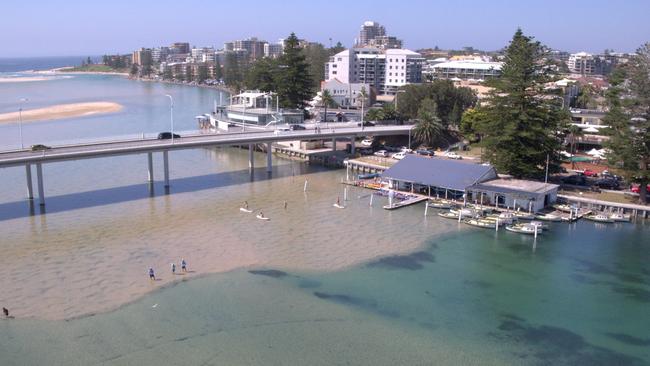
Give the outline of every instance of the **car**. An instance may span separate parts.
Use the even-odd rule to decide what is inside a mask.
[[[302,130],[306,130],[306,127],[302,125],[298,124],[293,124],[289,127],[291,131]]]
[[[598,175],[595,171],[588,169],[587,169],[583,171],[582,174],[587,177],[597,177]]]
[[[566,176],[561,179],[564,184],[575,185],[586,185],[586,180],[585,176],[576,174],[574,175]]]
[[[364,127],[371,127],[375,126],[375,123],[370,121],[364,121],[363,124]],[[363,123],[359,122],[357,124],[358,127],[361,127]]]
[[[292,130],[288,127],[277,127],[274,131],[274,133],[275,135],[279,135],[283,133],[289,132]]]
[[[399,152],[394,154],[390,157],[397,160],[401,160],[405,158],[406,157],[406,153],[404,152]]]
[[[434,152],[430,150],[421,149],[416,151],[416,154],[424,156],[435,156],[435,154]]]
[[[42,151],[51,149],[51,147],[41,144],[36,144],[34,145],[33,145],[29,148],[33,151]]]
[[[450,159],[461,160],[462,158],[463,157],[454,152],[449,151],[444,153],[444,156]]]
[[[373,150],[370,148],[359,148],[357,150],[360,155],[371,155],[373,154]]]
[[[372,146],[373,142],[374,142],[373,139],[365,139],[361,141],[361,145],[364,146]]]
[[[405,146],[401,146],[403,147],[400,147],[400,152],[408,153],[412,153],[413,151],[413,150]]]
[[[630,189],[632,193],[640,193],[640,185],[638,184],[633,184]],[[649,183],[646,187],[646,192],[649,193],[650,193],[650,185]]]
[[[158,134],[157,139],[163,140],[164,139],[172,139],[172,137],[175,139],[181,138],[181,136],[177,134],[173,134],[170,132],[162,132]]]
[[[398,148],[390,145],[384,145],[383,148],[384,149],[389,152],[399,152],[402,151]]]
[[[602,189],[605,189],[614,190],[619,188],[619,184],[617,180],[609,178],[601,178],[603,179],[599,179],[593,183],[593,185]]]
[[[388,157],[389,155],[389,153],[385,150],[379,150],[374,153],[375,156],[384,157]]]

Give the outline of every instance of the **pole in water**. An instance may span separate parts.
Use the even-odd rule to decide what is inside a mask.
[[[344,201],[347,201],[348,199],[348,190],[346,186],[344,189]]]
[[[308,181],[306,179],[304,183],[303,191],[306,192],[307,190]]]
[[[459,212],[458,224],[459,223],[460,223],[462,219],[462,208]]]
[[[495,231],[498,232],[499,224],[499,219],[497,216],[496,220]]]
[[[534,229],[535,229],[534,233],[534,237],[536,240],[538,233],[538,225],[536,224],[534,224]]]
[[[429,205],[427,200],[425,203],[425,210],[424,215],[426,218],[428,211],[428,207]]]
[[[369,206],[372,207],[374,194],[372,193],[371,192],[370,198],[370,202]]]

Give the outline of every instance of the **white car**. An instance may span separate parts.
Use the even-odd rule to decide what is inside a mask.
[[[388,152],[385,150],[379,150],[375,152],[374,155],[377,156],[381,157],[385,157],[389,156]]]
[[[402,152],[400,152],[396,153],[391,156],[392,158],[397,160],[401,160],[405,158],[406,154],[403,150]]]
[[[279,135],[288,132],[289,132],[292,130],[288,127],[279,127],[275,129],[274,132],[275,135]]]
[[[402,146],[400,149],[400,151],[404,153],[409,154],[413,152],[413,150],[405,146]]]
[[[459,160],[463,159],[461,158],[463,157],[454,152],[447,152],[443,155],[446,157],[452,159]]]
[[[371,139],[365,139],[361,141],[361,145],[364,146],[372,146],[373,142],[373,140]]]

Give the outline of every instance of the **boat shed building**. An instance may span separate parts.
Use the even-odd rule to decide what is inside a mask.
[[[462,200],[468,202],[505,208],[538,211],[555,202],[557,198],[558,185],[526,180],[499,178],[493,166],[477,164],[472,162],[408,155],[404,158],[382,173],[382,177],[389,185],[393,189],[428,195],[434,197]]]

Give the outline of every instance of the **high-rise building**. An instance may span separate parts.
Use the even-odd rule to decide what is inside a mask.
[[[425,59],[418,53],[404,49],[390,49],[384,50],[376,48],[363,47],[346,50],[334,55],[326,65],[326,80],[336,79],[347,84],[361,83],[370,85],[381,94],[393,95],[403,85],[422,82],[422,66]]]
[[[178,54],[186,54],[190,53],[190,47],[189,43],[183,42],[177,42],[172,44],[169,48],[171,52],[171,53]]]
[[[590,75],[597,74],[601,73],[600,63],[600,59],[591,54],[584,52],[579,52],[581,53],[571,54],[569,57],[567,64],[570,72],[575,74],[586,75]]]
[[[146,48],[142,48],[138,50],[137,50],[132,53],[132,63],[136,65],[140,66],[147,62],[147,59],[151,64],[152,57],[152,53],[151,49]]]
[[[157,47],[152,49],[151,48],[152,61],[155,63],[165,62],[167,57],[169,53],[169,48],[167,47]]]
[[[386,32],[385,27],[376,22],[372,21],[365,21],[362,26],[359,34],[359,38],[357,41],[357,46],[366,46],[370,45],[370,40],[377,38],[375,37],[385,36]]]
[[[251,38],[229,42],[224,43],[224,51],[233,51],[244,50],[246,51],[250,61],[254,61],[263,57],[264,57],[264,45],[268,43],[255,37],[251,37]]]
[[[265,43],[264,46],[264,57],[273,58],[277,58],[281,56],[283,52],[284,47],[282,42],[278,43]]]

